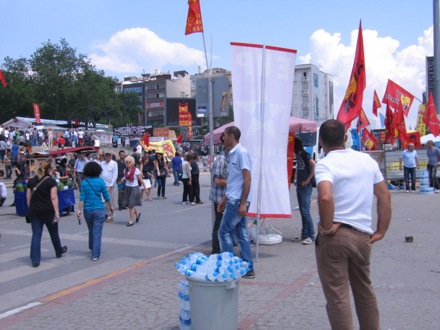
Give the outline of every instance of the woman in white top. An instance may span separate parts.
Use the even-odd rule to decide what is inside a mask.
[[[181,180],[183,184],[183,191],[182,204],[187,205],[185,204],[191,203],[192,205],[196,205],[193,201],[193,191],[191,179],[191,168],[190,163],[192,160],[192,156],[193,155],[189,154],[183,159],[182,164],[182,178]]]
[[[134,222],[138,223],[140,218],[141,213],[136,210],[135,206],[142,206],[142,202],[139,184],[143,184],[145,190],[146,188],[143,179],[142,174],[138,168],[136,168],[134,158],[131,156],[126,156],[125,161],[126,168],[124,171],[124,176],[122,179],[125,183],[124,194],[122,202],[122,207],[127,207],[129,211],[129,216],[130,218],[127,227],[133,226]]]

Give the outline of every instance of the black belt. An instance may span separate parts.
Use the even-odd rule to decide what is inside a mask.
[[[359,231],[358,229],[348,224],[342,223],[340,223],[340,227],[342,227],[350,229]]]

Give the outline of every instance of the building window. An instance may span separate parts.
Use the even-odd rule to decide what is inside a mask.
[[[318,84],[319,82],[318,78],[318,74],[314,73],[313,76],[313,83],[315,88],[318,88]]]
[[[163,119],[163,111],[149,111],[148,113],[148,117],[162,117]]]
[[[142,93],[142,87],[127,87],[129,88],[124,88],[124,93]]]
[[[308,91],[308,83],[307,81],[303,81],[302,84],[302,91],[303,93],[307,93]]]

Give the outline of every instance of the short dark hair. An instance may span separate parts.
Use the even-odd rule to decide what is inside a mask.
[[[97,163],[93,161],[89,162],[85,165],[83,172],[86,177],[99,177],[100,173],[101,175],[102,170],[101,166]]]
[[[119,152],[119,156],[121,153],[125,153],[125,150],[120,150]]]
[[[294,153],[298,155],[300,152],[304,150],[304,147],[302,142],[299,138],[295,138],[294,143]]]
[[[321,139],[323,144],[330,147],[344,146],[344,140],[346,131],[344,125],[340,122],[334,119],[331,119],[324,122],[320,127],[319,135]]]
[[[239,128],[235,126],[229,126],[231,127],[227,127],[224,132],[229,135],[233,135],[236,141],[239,141],[241,136],[241,132]]]

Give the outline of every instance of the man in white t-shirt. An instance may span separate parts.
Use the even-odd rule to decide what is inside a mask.
[[[118,166],[116,161],[112,160],[112,153],[105,153],[105,161],[99,162],[103,170],[100,176],[104,181],[110,196],[110,203],[115,209],[116,203],[118,196],[118,190],[116,185],[116,181],[118,176]],[[107,217],[105,221],[108,222],[113,222],[113,214],[110,209],[106,203],[106,211]]]
[[[346,138],[344,125],[336,120],[331,119],[323,123],[320,128],[320,143],[325,151],[326,157],[320,160],[315,167],[315,175],[318,191],[319,223],[315,249],[319,276],[327,302],[327,313],[332,329],[353,329],[349,289],[351,287],[355,303],[357,315],[361,329],[380,329],[379,313],[375,294],[371,285],[370,274],[370,259],[372,243],[382,239],[387,231],[391,218],[391,197],[377,163],[367,154],[344,148],[344,142]],[[377,197],[377,212],[378,218],[376,231],[372,229],[372,208],[374,195]]]
[[[78,136],[78,142],[80,147],[84,146],[84,131],[81,129],[80,129],[77,134]]]

